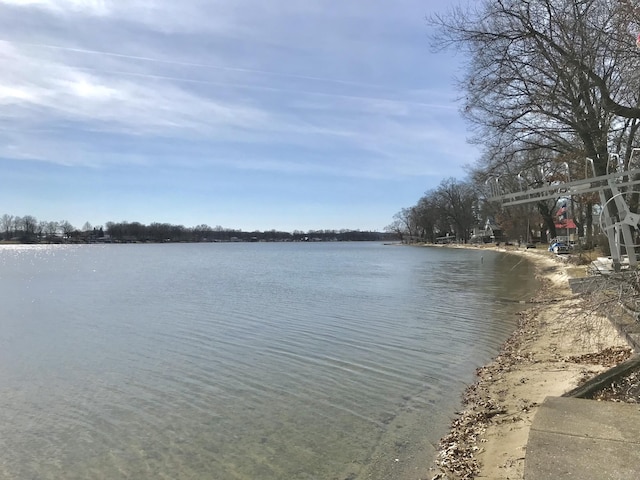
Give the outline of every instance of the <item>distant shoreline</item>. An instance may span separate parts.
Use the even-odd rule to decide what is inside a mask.
[[[219,238],[177,239],[123,238],[115,238],[86,236],[67,238],[49,238],[25,240],[16,239],[0,240],[0,245],[45,245],[60,244],[64,245],[71,244],[154,244],[177,243],[301,243],[342,242],[384,242],[389,245],[396,244],[388,239],[384,233],[376,232],[368,232],[351,231],[330,235],[312,236],[306,235],[292,234],[273,236],[268,232],[262,232],[259,236],[250,231],[245,235]]]

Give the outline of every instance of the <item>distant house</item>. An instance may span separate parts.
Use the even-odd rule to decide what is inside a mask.
[[[488,218],[483,228],[478,227],[474,228],[471,240],[474,243],[488,243],[504,241],[504,235],[501,229],[494,223],[492,219]]]
[[[441,236],[436,238],[435,241],[436,244],[447,244],[454,243],[456,239],[456,237],[452,235],[447,234],[446,236]]]

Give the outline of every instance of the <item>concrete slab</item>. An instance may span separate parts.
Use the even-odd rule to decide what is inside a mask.
[[[538,433],[530,436],[525,459],[525,480],[560,480],[628,480],[640,478],[640,453],[638,449],[638,444],[631,444],[599,439],[589,439],[578,437],[567,439],[566,434]]]
[[[555,397],[548,397],[539,408],[533,421],[529,436],[525,458],[524,480],[562,479],[601,480],[626,480],[640,477],[640,405],[605,402],[573,398]]]

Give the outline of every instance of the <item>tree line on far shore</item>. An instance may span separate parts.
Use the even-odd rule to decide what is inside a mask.
[[[217,226],[213,227],[203,224],[192,227],[155,222],[147,225],[139,222],[108,222],[104,225],[93,226],[87,221],[79,230],[66,220],[58,221],[39,221],[31,215],[19,216],[5,214],[0,217],[0,241],[21,243],[79,243],[112,242],[120,243],[135,242],[224,242],[243,241],[248,242],[271,241],[375,241],[396,239],[393,234],[371,231],[349,230],[316,230],[287,232],[274,230],[249,232],[238,229]]]

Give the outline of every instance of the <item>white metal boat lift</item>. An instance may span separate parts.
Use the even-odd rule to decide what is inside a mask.
[[[640,226],[640,214],[631,211],[625,197],[635,192],[633,187],[640,184],[640,168],[631,169],[625,171],[618,155],[611,155],[609,165],[614,161],[618,171],[596,177],[593,161],[587,157],[585,167],[586,178],[588,177],[590,165],[592,177],[583,179],[565,182],[554,181],[541,187],[509,193],[502,193],[499,177],[487,182],[491,191],[491,196],[488,200],[494,202],[501,202],[505,207],[594,192],[598,192],[601,205],[600,224],[603,231],[607,236],[614,270],[619,272],[622,261],[622,246],[626,251],[630,269],[636,269],[638,265],[636,250],[640,245],[635,245],[633,232]],[[634,149],[633,153],[640,152],[640,149]]]

